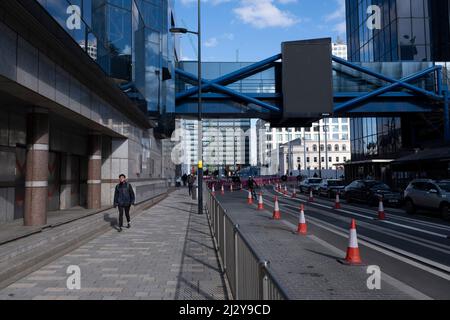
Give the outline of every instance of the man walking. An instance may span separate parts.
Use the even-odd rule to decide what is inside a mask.
[[[193,185],[195,181],[195,178],[193,174],[189,174],[187,181],[188,183],[189,195],[191,195],[193,191]]]
[[[252,195],[255,200],[257,200],[257,197],[256,193],[255,188],[259,186],[257,185],[256,181],[252,178],[254,177],[250,176],[247,183],[248,185],[249,190],[250,190]]]
[[[119,213],[119,232],[123,231],[122,230],[123,222],[123,214],[125,214],[127,221],[127,228],[130,228],[130,216],[129,214],[131,205],[134,205],[135,201],[135,195],[132,186],[126,181],[126,177],[123,173],[119,177],[119,184],[117,184],[115,188],[114,199],[114,207],[118,207]]]

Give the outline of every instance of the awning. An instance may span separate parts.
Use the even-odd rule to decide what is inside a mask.
[[[404,157],[395,160],[392,164],[402,164],[414,162],[425,161],[432,161],[445,162],[450,161],[450,147],[445,147],[443,148],[438,148],[422,150]]]

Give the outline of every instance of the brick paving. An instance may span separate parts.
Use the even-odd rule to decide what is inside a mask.
[[[73,299],[88,300],[124,300],[129,299],[176,300],[229,299],[211,236],[206,215],[196,215],[197,203],[187,195],[187,190],[181,189],[170,194],[166,199],[132,219],[132,227],[120,233],[113,229],[12,284],[0,291],[0,299],[18,299],[59,300]],[[66,271],[69,265],[78,265],[81,271],[81,289],[68,290],[66,283],[69,276]]]

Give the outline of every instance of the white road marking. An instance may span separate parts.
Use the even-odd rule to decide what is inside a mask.
[[[450,273],[450,267],[431,260],[423,257],[418,256],[414,254],[367,237],[361,235],[358,237],[362,240],[358,241],[368,247],[383,253],[396,259],[426,271],[442,278],[450,281],[450,276],[444,273],[437,270],[431,268],[426,265],[421,264],[411,259],[417,260],[423,263],[445,271]],[[341,228],[315,218],[308,216],[306,220],[313,224],[331,232],[346,238],[348,238],[345,230]],[[328,225],[334,228],[344,231],[344,232],[336,231],[325,225]],[[390,252],[384,248],[391,250]],[[398,255],[400,254],[404,256]]]
[[[381,222],[398,226],[404,228],[424,233],[446,239],[450,236],[450,235],[437,233],[430,231],[409,226],[408,226],[390,221],[385,220],[381,220]],[[343,209],[337,209],[336,211],[344,212],[345,213],[363,218],[372,220],[374,218],[365,215],[356,213]],[[315,202],[307,202],[306,200],[300,199],[296,199],[298,200],[305,203],[309,203],[310,205],[314,205],[320,207],[329,209],[332,208],[332,207]]]

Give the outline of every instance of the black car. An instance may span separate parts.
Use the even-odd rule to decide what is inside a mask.
[[[349,203],[355,201],[363,202],[371,206],[374,206],[378,204],[381,196],[385,205],[397,206],[401,206],[402,198],[401,193],[393,191],[389,186],[380,181],[370,180],[357,180],[353,182],[344,188],[344,196],[345,200]]]
[[[323,195],[328,197],[331,198],[335,197],[338,191],[341,195],[343,192],[345,187],[345,183],[343,180],[337,179],[329,179],[327,180],[323,180],[321,184],[319,186],[317,191],[319,195]]]

